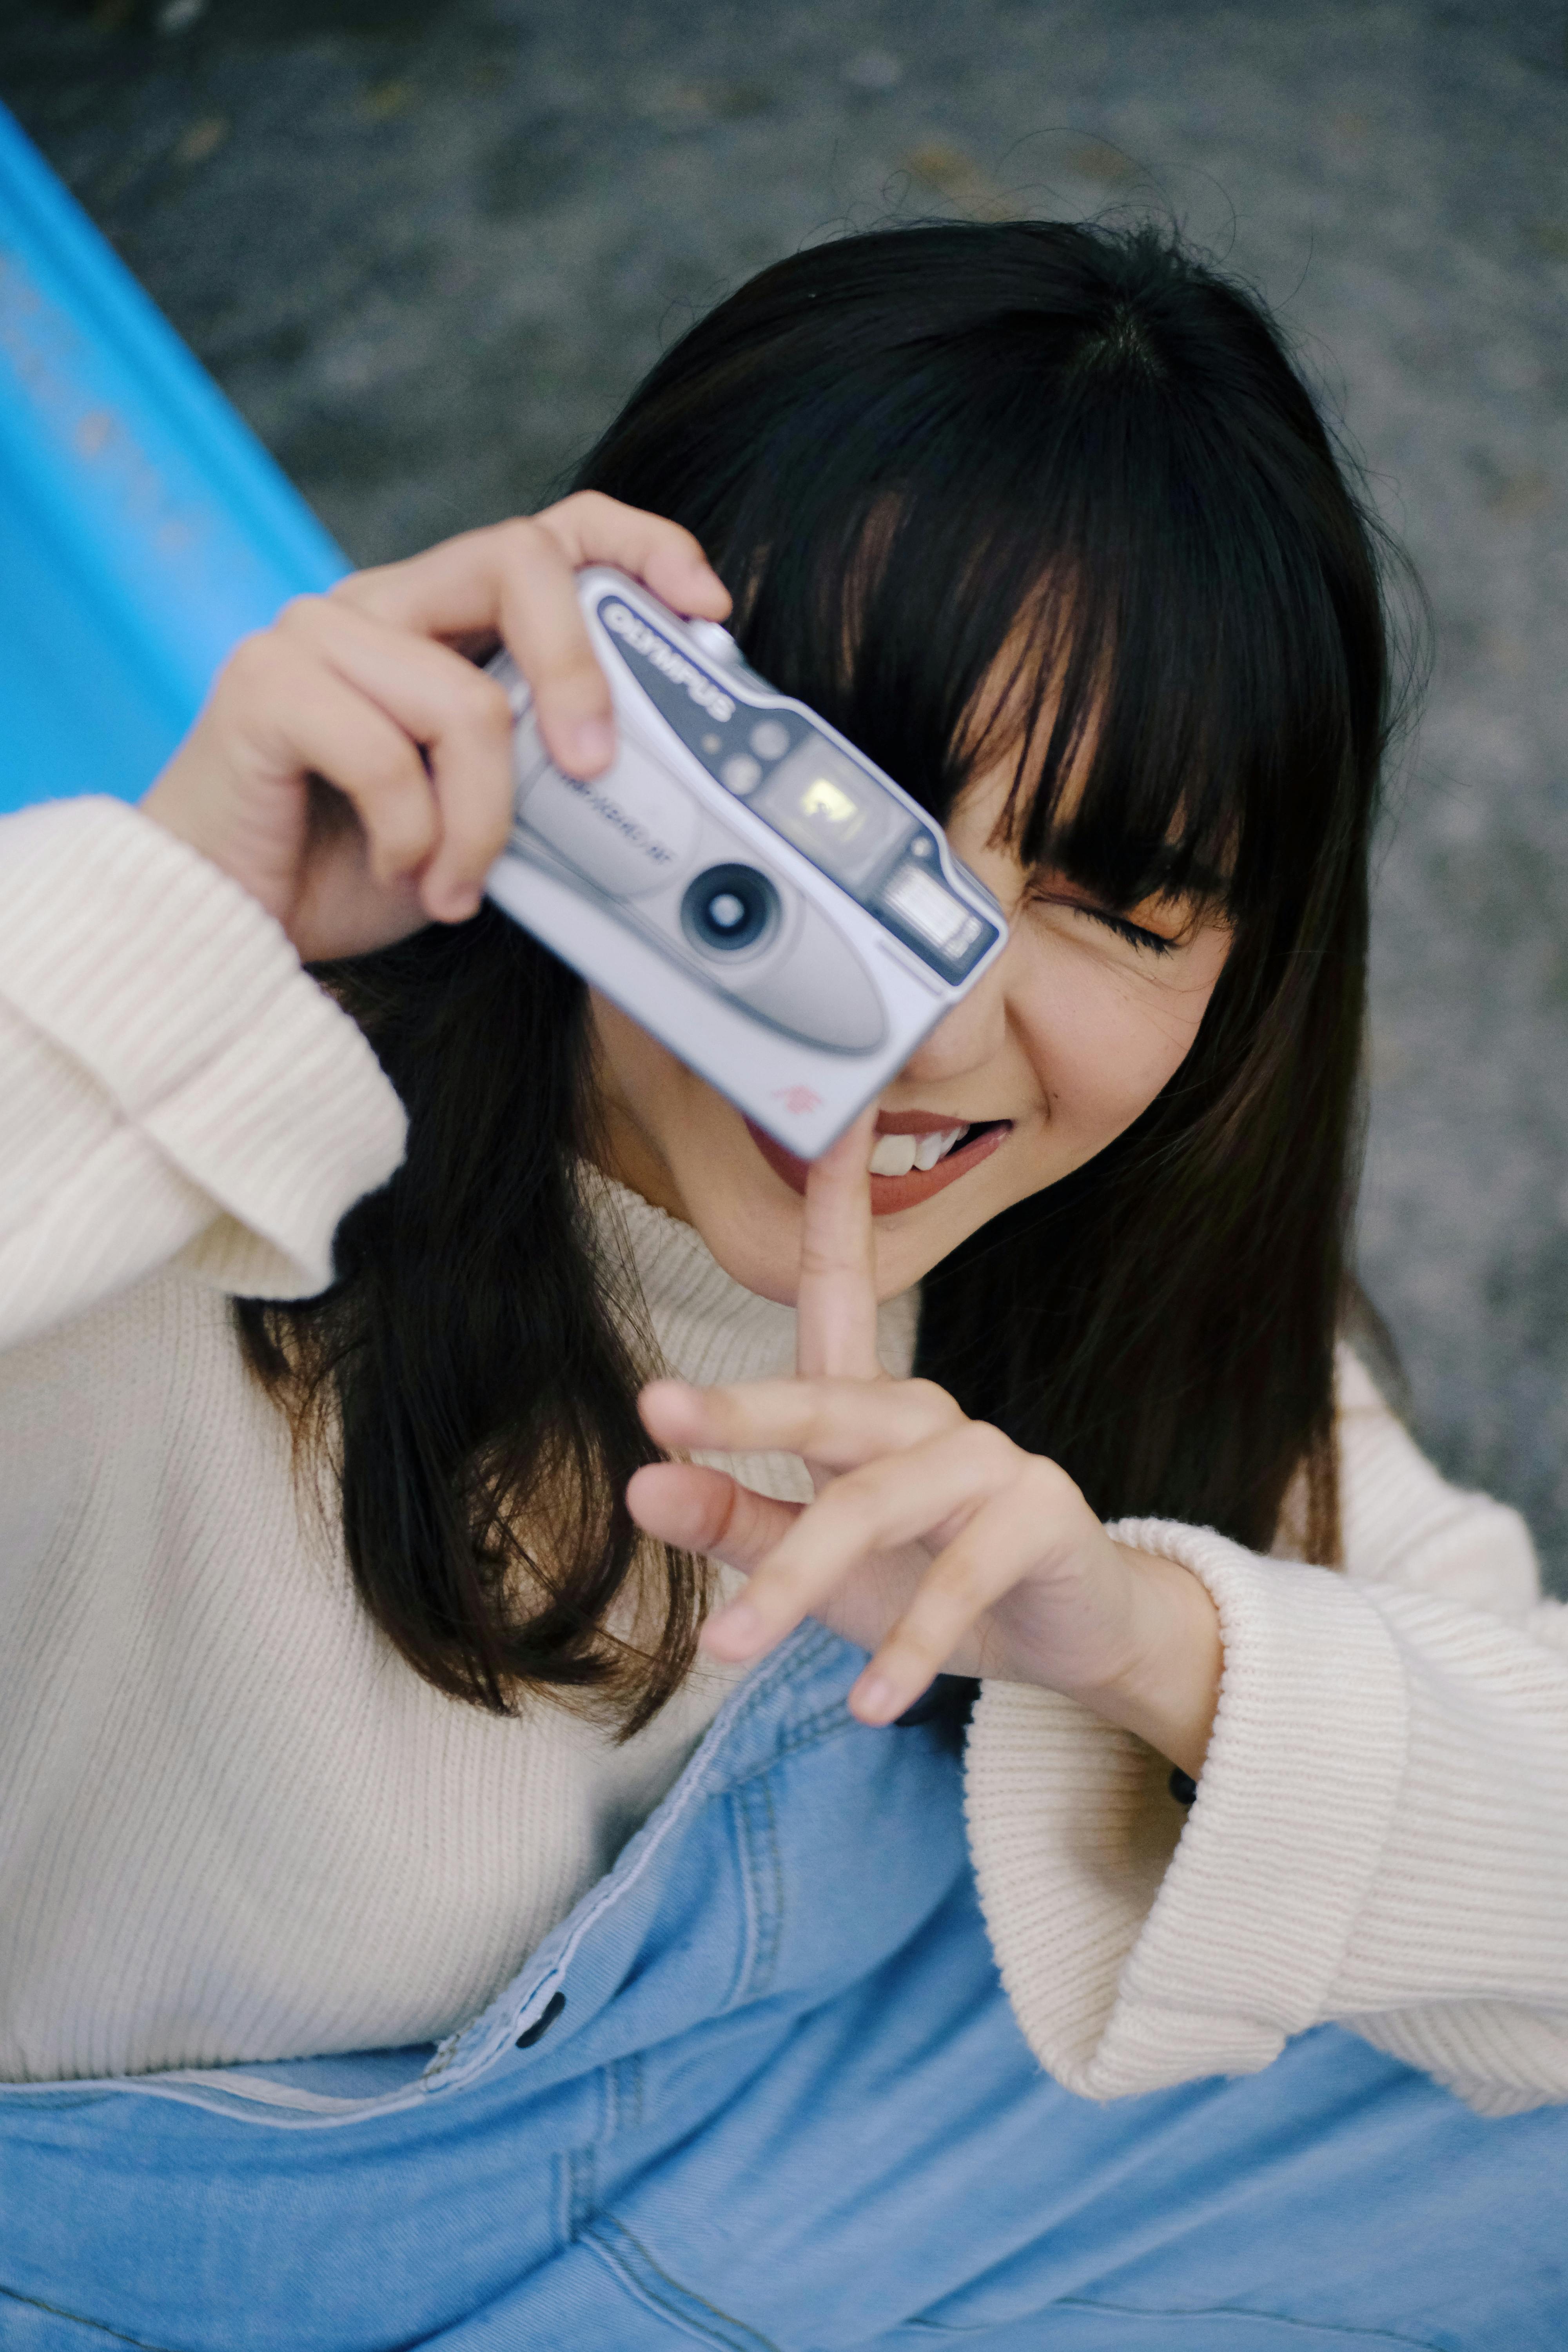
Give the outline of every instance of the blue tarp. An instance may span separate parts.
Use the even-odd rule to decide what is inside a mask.
[[[345,557],[5,110],[0,108],[0,811],[43,798],[97,790],[138,798],[187,727],[221,661],[242,635],[268,622],[290,594],[323,588],[348,568]]]

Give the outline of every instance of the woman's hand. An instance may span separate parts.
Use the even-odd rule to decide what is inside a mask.
[[[143,810],[241,883],[282,923],[304,961],[325,960],[387,945],[433,920],[461,922],[478,910],[484,879],[507,838],[512,806],[511,714],[504,690],[468,657],[505,643],[533,691],[541,732],[556,762],[582,779],[600,773],[613,756],[612,701],[576,604],[574,571],[591,562],[612,563],[640,578],[682,613],[723,620],[731,601],[692,536],[679,525],[586,492],[530,518],[466,533],[410,560],[347,577],[324,596],[302,596],[231,656],[193,730],[142,803]]]
[[[749,1575],[746,1592],[708,1622],[702,1643],[713,1654],[742,1661],[764,1654],[809,1613],[875,1654],[849,1696],[852,1710],[868,1725],[891,1722],[944,1670],[1053,1687],[1137,1733],[1195,1778],[1201,1769],[1217,1698],[1222,1655],[1215,1611],[1202,1585],[1180,1565],[1113,1543],[1066,1473],[965,1414],[933,1383],[888,1379],[878,1363],[868,1178],[869,1113],[810,1172],[797,1313],[799,1378],[702,1390],[662,1381],[642,1391],[643,1421],[659,1444],[682,1450],[791,1450],[809,1462],[819,1493],[807,1507],[762,1497],[715,1469],[669,1463],[639,1470],[627,1491],[633,1516],[648,1533],[716,1558]]]

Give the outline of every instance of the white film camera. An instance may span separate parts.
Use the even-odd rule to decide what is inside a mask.
[[[997,903],[951,853],[942,831],[918,804],[806,706],[777,692],[748,667],[730,634],[713,623],[685,621],[619,572],[597,566],[577,575],[581,608],[614,697],[617,751],[610,769],[586,783],[566,775],[549,760],[533,720],[529,688],[504,652],[489,665],[513,700],[516,798],[512,838],[487,880],[490,898],[790,1150],[809,1160],[825,1151],[1002,950],[1007,932]]]

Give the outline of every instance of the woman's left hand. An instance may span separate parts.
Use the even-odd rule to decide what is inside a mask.
[[[965,1415],[947,1392],[923,1380],[892,1381],[878,1363],[868,1162],[872,1114],[867,1114],[810,1171],[804,1226],[795,1379],[700,1390],[666,1380],[642,1391],[642,1419],[659,1444],[683,1450],[789,1450],[807,1461],[819,1492],[809,1506],[763,1497],[716,1469],[673,1462],[639,1470],[627,1489],[632,1515],[647,1532],[746,1572],[747,1590],[707,1622],[702,1646],[726,1660],[759,1657],[810,1614],[874,1654],[849,1696],[851,1709],[868,1725],[893,1721],[944,1671],[1048,1686],[1136,1732],[1195,1779],[1202,1767],[1217,1698],[1222,1654],[1215,1610],[1202,1584],[1179,1564],[1114,1543],[1064,1470]]]

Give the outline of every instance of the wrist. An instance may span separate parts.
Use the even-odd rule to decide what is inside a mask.
[[[183,745],[137,805],[139,814],[247,891],[275,916],[278,910],[268,903],[235,856],[221,823],[216,823],[200,793],[187,789],[184,765],[185,749]]]
[[[1071,1694],[1094,1712],[1135,1734],[1195,1781],[1201,1773],[1216,1713],[1225,1654],[1217,1609],[1201,1580],[1179,1562],[1119,1544],[1114,1547],[1128,1570],[1132,1620],[1125,1665],[1110,1682]]]

